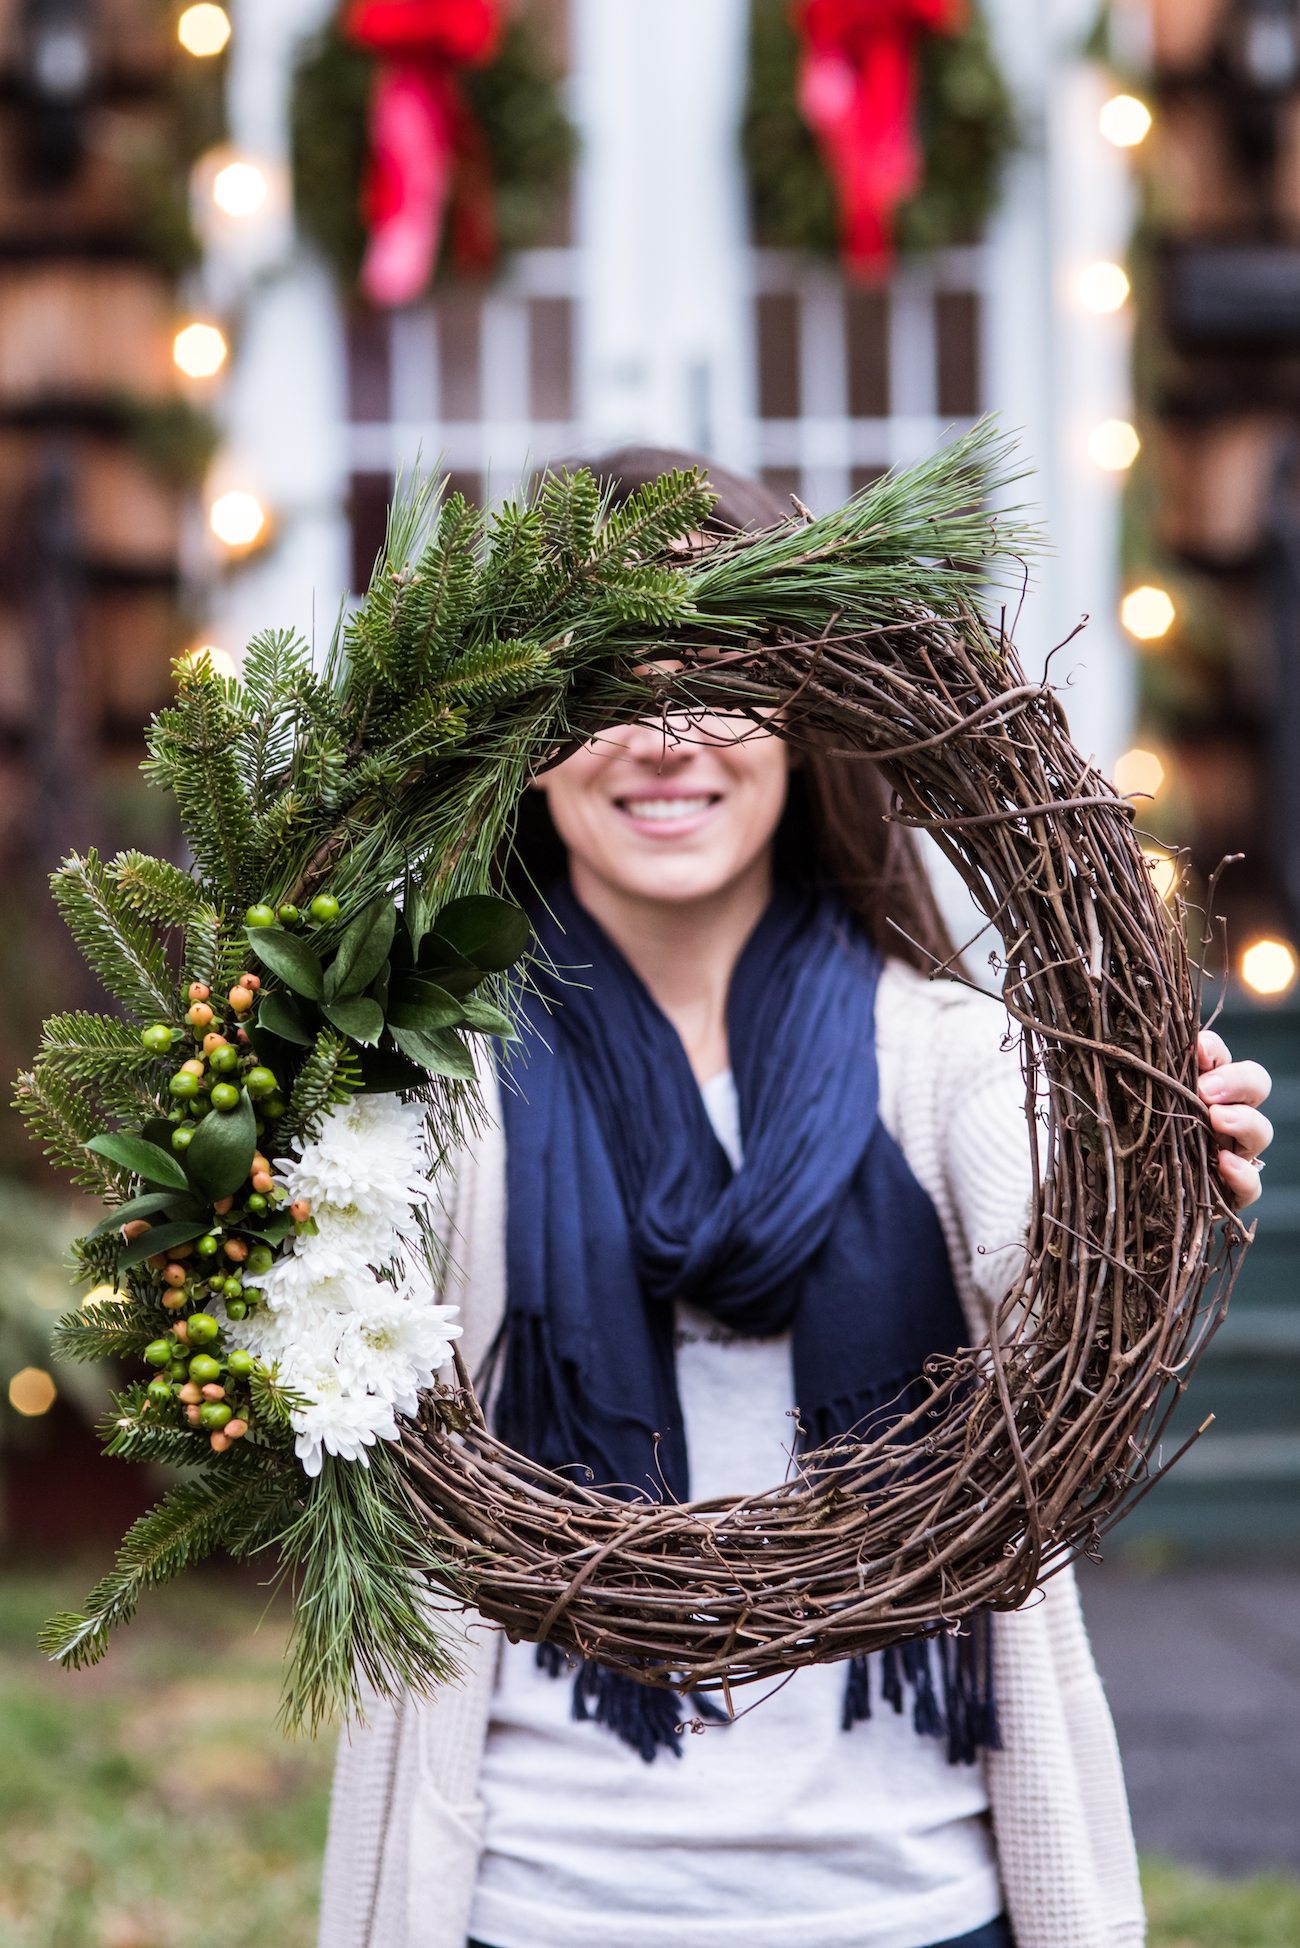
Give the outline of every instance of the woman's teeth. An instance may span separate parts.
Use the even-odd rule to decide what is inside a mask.
[[[715,795],[706,794],[692,797],[625,799],[619,801],[623,809],[634,818],[654,821],[667,822],[697,815],[707,810],[715,800]]]

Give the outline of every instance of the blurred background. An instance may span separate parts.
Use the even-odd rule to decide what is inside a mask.
[[[172,845],[171,808],[139,780],[143,720],[168,697],[175,657],[202,652],[231,669],[253,629],[286,623],[326,640],[343,593],[366,582],[397,473],[440,464],[473,497],[505,496],[536,464],[637,439],[696,448],[821,510],[992,410],[1019,431],[1057,551],[1037,571],[1017,627],[1025,665],[1062,683],[1075,737],[1136,800],[1153,874],[1199,903],[1223,854],[1208,992],[1233,1051],[1270,1064],[1276,1127],[1258,1233],[1228,1319],[1180,1406],[1175,1429],[1215,1424],[1083,1572],[1084,1596],[1125,1749],[1157,1940],[1168,1948],[1271,1948],[1300,1941],[1300,1260],[1300,470],[1300,7],[1295,0],[812,0],[199,0],[0,0],[0,1056],[10,1076],[30,1057],[46,1012],[94,1002],[45,895],[46,874],[63,851]],[[282,1744],[273,1722],[284,1611],[257,1581],[210,1574],[163,1600],[100,1670],[73,1678],[46,1671],[33,1648],[38,1621],[71,1598],[157,1484],[96,1458],[97,1383],[49,1360],[49,1330],[68,1300],[63,1250],[85,1220],[5,1117],[0,1144],[0,1946],[132,1948],[310,1941],[329,1749]],[[960,888],[941,883],[956,925],[972,933]]]

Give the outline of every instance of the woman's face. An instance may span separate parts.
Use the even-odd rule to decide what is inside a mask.
[[[537,781],[546,794],[552,820],[574,867],[625,897],[682,904],[718,895],[766,862],[787,795],[788,761],[785,740],[733,713],[669,718],[667,724],[620,726],[580,749]]]

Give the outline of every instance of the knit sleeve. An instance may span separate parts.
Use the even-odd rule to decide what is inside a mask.
[[[944,1177],[960,1228],[970,1279],[980,1303],[991,1315],[1023,1269],[1034,1188],[1032,1146],[1035,1139],[1026,1111],[1026,1086],[1017,1035],[1002,1005],[991,997],[967,991],[952,999],[944,1014],[936,1110],[940,1125]]]

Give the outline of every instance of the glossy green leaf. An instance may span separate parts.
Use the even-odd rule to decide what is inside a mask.
[[[439,934],[432,932],[425,935],[421,947],[418,971],[421,977],[431,979],[448,992],[457,996],[468,994],[481,983],[484,973]]]
[[[324,997],[329,1000],[361,994],[377,976],[388,958],[396,927],[397,909],[391,900],[384,898],[373,902],[349,924],[342,936],[336,953],[324,976]]]
[[[427,1082],[427,1073],[401,1055],[387,1049],[364,1049],[361,1054],[363,1091],[368,1094],[394,1093],[399,1091],[412,1092],[423,1088]]]
[[[356,995],[342,997],[322,1004],[322,1012],[333,1027],[351,1040],[370,1045],[377,1043],[384,1027],[384,1014],[378,1003],[369,997]]]
[[[174,1222],[155,1227],[121,1248],[116,1261],[119,1273],[143,1262],[156,1254],[193,1240],[205,1234],[209,1227],[209,1218],[199,1220]]]
[[[403,980],[390,1001],[389,1014],[390,1024],[404,1029],[433,1030],[455,1026],[466,1018],[467,1003],[463,1002],[432,981],[408,976]]]
[[[526,950],[531,931],[526,915],[515,903],[490,895],[470,895],[446,905],[436,916],[437,933],[480,969],[486,971],[501,971],[513,965]]]
[[[213,1111],[200,1123],[184,1157],[186,1171],[194,1185],[212,1201],[231,1195],[241,1187],[249,1173],[257,1145],[254,1109],[246,1092],[241,1092],[240,1104],[232,1112]]]
[[[429,1031],[392,1028],[392,1037],[399,1050],[428,1073],[463,1080],[474,1080],[476,1075],[472,1057],[464,1042],[451,1030]]]
[[[313,1030],[307,1024],[304,1012],[294,997],[280,992],[263,996],[258,1007],[254,1038],[262,1031],[292,1044],[310,1047],[315,1039]]]
[[[84,1236],[87,1241],[108,1235],[138,1218],[153,1219],[160,1213],[183,1201],[183,1195],[170,1191],[147,1193],[129,1200],[104,1215]]]
[[[84,1146],[149,1182],[184,1190],[189,1187],[186,1172],[175,1155],[142,1138],[121,1132],[99,1134]]]
[[[508,1015],[492,1004],[480,999],[470,998],[463,1003],[464,1020],[467,1027],[477,1032],[495,1035],[506,1041],[515,1041],[519,1039]]]
[[[268,969],[295,993],[317,1001],[321,999],[324,989],[324,973],[319,958],[304,940],[280,927],[248,928],[247,937],[250,948]]]
[[[291,1215],[286,1213],[266,1218],[260,1225],[241,1224],[239,1228],[241,1235],[251,1236],[271,1245],[278,1245],[293,1231],[294,1221]]]

